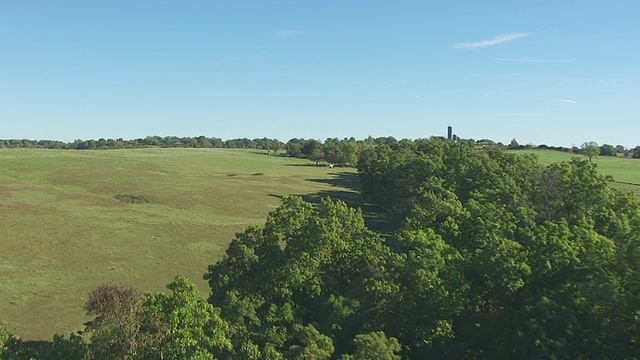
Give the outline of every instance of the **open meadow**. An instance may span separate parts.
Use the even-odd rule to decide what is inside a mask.
[[[87,294],[101,283],[110,280],[132,284],[145,291],[160,291],[179,273],[197,283],[205,297],[209,290],[202,277],[208,265],[220,259],[235,233],[250,225],[264,223],[267,213],[279,205],[281,196],[296,194],[305,196],[308,200],[318,196],[331,195],[357,201],[360,195],[353,190],[357,180],[355,169],[329,169],[306,160],[277,156],[267,156],[264,152],[252,150],[210,149],[171,149],[148,148],[131,150],[79,151],[28,149],[0,149],[0,324],[8,327],[27,340],[50,339],[54,333],[67,333],[81,329],[85,320],[83,306]]]
[[[633,192],[640,199],[640,160],[630,158],[606,156],[601,156],[592,158],[593,163],[597,164],[598,171],[606,175],[610,175],[615,181],[612,186],[623,191]],[[565,161],[569,161],[574,157],[582,159],[586,159],[587,156],[551,150],[514,150],[510,153],[527,154],[535,154],[543,164],[548,164]]]
[[[208,266],[220,259],[235,234],[250,225],[264,224],[267,213],[279,205],[281,196],[297,194],[310,201],[326,195],[345,200],[350,205],[363,206],[355,169],[315,166],[308,160],[277,156],[267,156],[263,151],[223,149],[146,149],[84,151],[28,149],[0,149],[0,314],[0,325],[6,326],[26,340],[49,340],[54,333],[67,333],[81,329],[87,319],[82,308],[88,293],[101,283],[110,280],[131,284],[145,291],[162,291],[176,274],[183,274],[196,283],[206,297],[208,288],[202,276]],[[612,186],[640,195],[640,172],[640,160],[598,156],[594,160],[601,172],[619,181]],[[512,153],[534,153],[545,164],[568,160],[577,155],[555,151],[523,150]]]

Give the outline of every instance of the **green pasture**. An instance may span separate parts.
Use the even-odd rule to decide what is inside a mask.
[[[621,190],[633,192],[640,198],[640,159],[625,158],[621,156],[614,157],[612,155],[592,158],[593,163],[597,164],[597,168],[605,175],[610,175],[615,181],[612,186]],[[535,154],[543,164],[549,164],[557,162],[569,161],[574,157],[586,159],[586,156],[563,152],[550,150],[515,150],[511,153],[530,154]]]
[[[50,339],[53,334],[79,330],[87,319],[82,308],[87,294],[102,282],[110,280],[132,284],[145,291],[160,291],[177,274],[183,274],[198,284],[205,295],[209,289],[201,277],[207,266],[221,257],[234,234],[253,224],[263,224],[267,213],[279,205],[282,196],[298,193],[310,201],[326,195],[345,200],[351,205],[362,206],[355,169],[328,169],[305,160],[267,155],[260,151],[223,149],[148,149],[90,151],[23,149],[0,149],[0,325],[8,327],[27,340]],[[640,160],[598,156],[594,161],[602,172],[623,183],[613,183],[617,188],[635,192],[640,198],[640,179]],[[567,160],[576,155],[554,151],[522,150],[515,153],[535,153],[544,164]]]
[[[221,257],[234,234],[253,224],[264,224],[267,213],[279,205],[281,196],[300,194],[310,200],[325,195],[343,198],[352,203],[361,200],[354,190],[357,184],[355,169],[329,169],[323,166],[315,166],[309,161],[278,156],[268,156],[260,151],[221,149],[157,149],[90,151],[67,151],[32,149],[0,149],[0,325],[8,327],[27,340],[50,339],[54,333],[67,333],[80,329],[86,320],[82,306],[88,293],[102,282],[110,280],[132,284],[146,291],[160,291],[177,274],[183,274],[198,284],[205,295],[209,289],[202,277],[207,267]],[[131,199],[142,199],[141,203],[129,203]]]

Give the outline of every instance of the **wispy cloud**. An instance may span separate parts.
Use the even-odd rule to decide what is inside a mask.
[[[533,63],[569,63],[574,62],[577,60],[575,59],[545,59],[525,58],[496,58],[496,60],[508,62],[512,62]]]
[[[572,104],[578,104],[578,101],[570,99],[549,99],[547,100],[553,102],[557,103]]]
[[[575,105],[579,104],[579,102],[575,100],[571,99],[553,98],[549,98],[545,99],[534,96],[519,93],[504,91],[491,91],[486,93],[485,92],[485,96],[507,96],[523,98],[531,99],[538,102],[543,101],[554,104],[550,106],[562,106],[562,104]]]
[[[291,38],[300,35],[304,33],[304,31],[292,29],[280,29],[282,30],[277,30],[273,31],[273,35],[279,38]]]
[[[489,39],[484,40],[475,42],[471,42],[457,43],[452,46],[456,49],[470,50],[488,47],[494,46],[515,40],[531,35],[531,33],[511,33],[509,34],[503,34],[495,36]]]

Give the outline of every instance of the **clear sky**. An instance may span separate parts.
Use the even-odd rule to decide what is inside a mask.
[[[640,1],[478,1],[325,0],[215,1],[113,0],[105,1],[0,0],[0,138],[58,139],[136,138],[151,135],[230,137],[306,138],[392,136],[399,138],[419,138],[446,134],[447,124],[462,138],[490,138],[498,141],[571,146],[590,141],[631,146],[640,145]]]

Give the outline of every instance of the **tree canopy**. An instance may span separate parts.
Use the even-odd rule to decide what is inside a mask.
[[[581,147],[582,151],[583,154],[587,156],[590,162],[591,162],[593,157],[600,155],[602,151],[601,147],[599,147],[597,143],[590,141],[592,142],[587,142],[583,143]],[[606,148],[604,151],[606,152]]]

